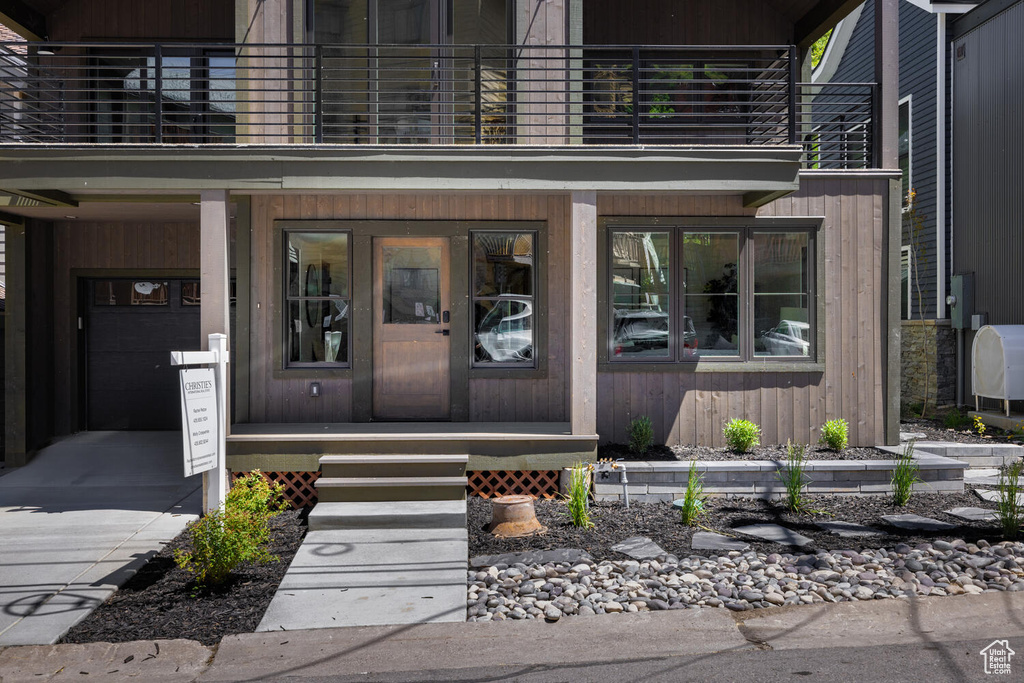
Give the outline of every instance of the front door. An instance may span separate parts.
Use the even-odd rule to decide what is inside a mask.
[[[448,238],[374,238],[374,329],[373,415],[375,419],[438,420],[450,419],[449,242]]]

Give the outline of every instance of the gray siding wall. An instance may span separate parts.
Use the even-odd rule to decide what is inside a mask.
[[[962,58],[953,60],[953,119],[954,133],[953,217],[954,273],[975,273],[975,307],[977,312],[987,312],[989,324],[1024,324],[1024,231],[1021,226],[1024,212],[1024,141],[1020,117],[1024,104],[1024,3],[1018,2],[980,26],[957,39],[954,50],[963,51]],[[967,342],[969,368],[970,337]]]
[[[911,221],[904,219],[902,243],[907,246],[916,243],[917,280],[912,283],[911,319],[933,319],[936,315],[936,270],[938,263],[935,227],[937,215],[936,155],[936,41],[937,17],[903,0],[900,4],[900,99],[911,96],[911,184],[917,194],[917,214],[922,219],[915,236]],[[833,79],[837,82],[869,82],[874,80],[874,1],[868,0]],[[943,240],[947,267],[941,277],[948,278],[949,238]],[[949,193],[947,189],[946,234],[949,230],[948,212]],[[916,288],[920,285],[920,300]]]

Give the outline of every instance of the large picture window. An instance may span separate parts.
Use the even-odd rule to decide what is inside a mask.
[[[813,359],[815,352],[813,317],[813,232],[807,229],[660,227],[656,230],[616,229],[609,230],[610,360],[619,361],[693,362],[698,360]]]
[[[286,231],[285,239],[286,298],[285,302],[287,362],[289,367],[318,366],[348,367],[350,358],[350,234],[346,232],[298,232]]]
[[[475,367],[511,366],[516,367],[535,367],[534,350],[536,345],[535,324],[536,317],[535,298],[536,287],[535,248],[535,234],[530,232],[504,232],[474,231],[472,235],[473,363]]]

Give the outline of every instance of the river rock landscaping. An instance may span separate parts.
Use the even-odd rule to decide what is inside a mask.
[[[822,497],[811,502],[816,514],[788,513],[779,503],[758,499],[710,498],[701,528],[685,527],[671,504],[593,505],[594,529],[570,527],[559,501],[536,501],[538,518],[549,530],[544,534],[518,539],[496,539],[483,529],[489,518],[489,502],[474,498],[469,503],[471,566],[468,573],[467,618],[472,621],[543,618],[554,621],[564,616],[723,606],[735,612],[778,605],[1024,590],[1024,543],[1003,541],[998,526],[987,513],[995,506],[973,494],[916,494],[904,509],[881,497]],[[792,532],[787,540],[805,544],[800,547],[739,533],[736,528],[775,525]],[[940,523],[924,528],[905,528],[908,513]],[[722,541],[736,549],[697,550],[713,532],[712,545]],[[621,552],[640,547],[634,558]]]

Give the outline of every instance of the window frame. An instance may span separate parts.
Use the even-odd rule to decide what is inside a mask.
[[[600,329],[605,350],[599,354],[599,365],[602,369],[626,371],[656,370],[721,371],[823,371],[825,343],[823,326],[824,284],[822,273],[822,240],[819,234],[824,218],[799,216],[795,217],[737,218],[733,217],[689,217],[667,218],[639,217],[601,217],[600,222],[603,271],[599,281]],[[682,263],[682,233],[740,233],[738,276],[739,354],[731,356],[699,356],[693,359],[686,359],[679,340],[685,307],[682,295],[681,271],[670,265],[670,297],[675,300],[670,309],[670,356],[666,358],[623,358],[614,355],[613,302],[611,282],[613,256],[611,246],[613,232],[671,231],[671,254],[678,264]],[[782,233],[803,232],[808,235],[808,323],[810,327],[811,348],[808,356],[754,356],[754,345],[753,238],[755,233]]]
[[[913,114],[912,95],[908,95],[898,100],[897,113],[897,124],[899,127],[900,111],[906,104],[907,118],[907,170],[906,185],[901,187],[902,191],[901,204],[901,210],[905,213],[909,211],[911,207],[909,197],[913,187]],[[897,151],[898,163],[901,155],[897,145]],[[898,144],[899,130],[897,130],[897,142]]]
[[[539,369],[538,356],[540,309],[539,248],[539,231],[535,229],[502,229],[497,227],[489,228],[470,228],[469,233],[468,285],[469,293],[468,327],[470,356],[469,364],[470,370],[521,370],[526,371]],[[478,300],[520,301],[526,298],[521,295],[509,295],[478,297],[475,291],[475,270],[474,239],[477,234],[529,234],[532,240],[533,260],[531,278],[531,294],[529,298],[533,306],[531,326],[532,342],[532,358],[530,363],[478,363],[474,354],[475,336],[475,305]]]
[[[903,245],[901,248],[901,278],[904,271],[907,275],[906,291],[907,303],[906,311],[901,310],[901,320],[911,320],[913,313],[913,294],[914,264],[913,253],[910,245]]]
[[[282,334],[280,350],[283,370],[351,370],[353,363],[352,311],[353,307],[353,262],[354,238],[352,229],[305,228],[296,222],[295,227],[282,227],[281,232],[281,247],[280,264],[282,276],[279,283],[281,295],[281,313],[279,326]],[[288,289],[288,251],[289,235],[294,234],[329,234],[337,236],[346,235],[347,241],[346,289],[348,297],[324,297],[290,296]],[[307,362],[290,360],[290,328],[288,314],[290,302],[298,301],[301,308],[306,303],[311,301],[324,302],[340,300],[348,301],[349,311],[346,322],[347,326],[346,337],[348,341],[345,360]]]

